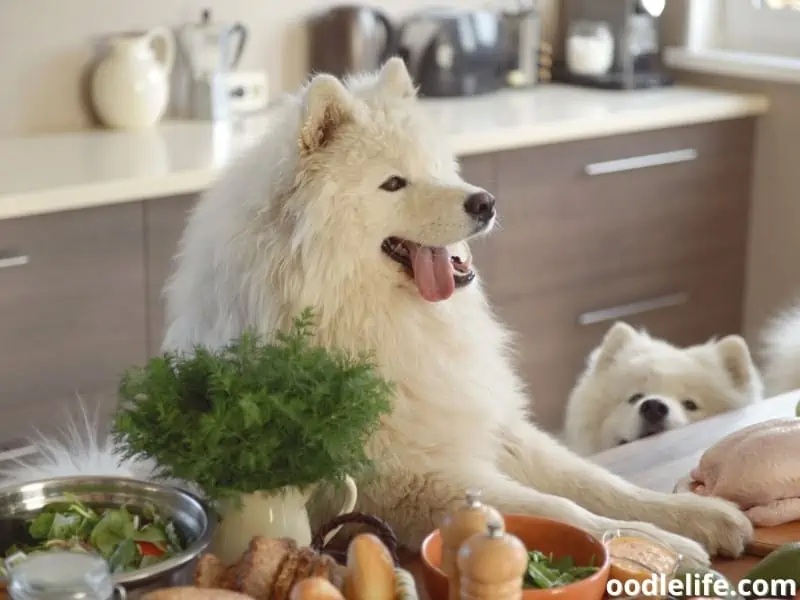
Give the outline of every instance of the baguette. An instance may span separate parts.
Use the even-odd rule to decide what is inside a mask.
[[[289,596],[289,600],[344,600],[344,598],[337,588],[326,579],[319,577],[312,577],[303,580],[294,585]]]
[[[347,558],[347,572],[345,576],[344,588],[346,600],[395,600],[396,577],[393,560],[388,550],[383,544],[378,537],[372,534],[360,534],[353,539],[348,547]]]

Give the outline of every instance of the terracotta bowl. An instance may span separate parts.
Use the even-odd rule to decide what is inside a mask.
[[[564,523],[548,519],[517,515],[504,515],[506,531],[518,537],[529,550],[538,550],[546,554],[552,553],[554,557],[571,556],[578,565],[588,565],[594,556],[595,564],[600,566],[597,573],[579,582],[558,588],[546,589],[523,589],[523,600],[540,600],[547,599],[570,600],[600,600],[604,597],[610,569],[610,560],[604,545],[586,532]],[[436,599],[448,598],[448,580],[440,569],[442,545],[438,528],[424,540],[421,554],[424,570],[424,581],[429,597]]]

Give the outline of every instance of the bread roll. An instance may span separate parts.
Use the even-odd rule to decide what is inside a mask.
[[[197,562],[195,569],[194,582],[194,587],[205,588],[216,588],[218,589],[226,587],[222,584],[222,580],[225,573],[225,567],[218,557],[212,554],[206,553],[201,556]]]
[[[252,539],[247,550],[240,561],[237,570],[236,585],[235,589],[255,599],[265,599],[270,597],[283,564],[295,550],[297,546],[295,542],[286,538],[273,539],[257,536]]]
[[[290,594],[289,600],[344,600],[344,598],[337,588],[326,579],[319,577],[312,577],[303,580],[294,585]]]
[[[141,600],[253,600],[248,596],[240,593],[227,590],[217,589],[202,588],[187,586],[179,587],[163,588],[144,594]]]
[[[347,572],[344,585],[345,596],[347,600],[394,600],[395,594],[396,578],[393,560],[390,553],[377,536],[371,534],[360,534],[353,539],[348,547],[347,558]]]

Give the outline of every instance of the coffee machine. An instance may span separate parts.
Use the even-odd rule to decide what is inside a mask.
[[[565,33],[560,54],[561,59],[554,68],[553,77],[559,81],[575,84],[610,89],[633,89],[666,86],[674,82],[666,71],[661,60],[660,21],[667,0],[564,0],[562,6],[562,25]]]

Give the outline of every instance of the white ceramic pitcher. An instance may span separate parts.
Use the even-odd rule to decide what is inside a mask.
[[[170,91],[170,76],[175,60],[175,39],[170,29],[163,27],[156,27],[143,34],[125,34],[112,39],[110,52],[99,64],[93,74],[91,85],[91,97],[97,115],[105,126],[121,129],[140,129],[153,127],[163,116],[169,103]],[[157,58],[154,49],[157,42],[161,47],[161,59]]]
[[[236,506],[232,503],[219,507],[222,519],[215,532],[209,551],[218,557],[224,564],[229,565],[237,561],[245,551],[254,536],[262,536],[270,538],[288,537],[294,539],[300,547],[308,546],[311,542],[312,536],[306,504],[314,490],[314,486],[302,492],[296,488],[288,488],[275,493],[257,492],[241,496],[241,506]],[[357,499],[357,487],[351,476],[346,476],[344,482],[346,489],[346,498],[342,507],[337,516],[351,512],[355,507]],[[333,537],[340,527],[327,534],[326,539]]]

